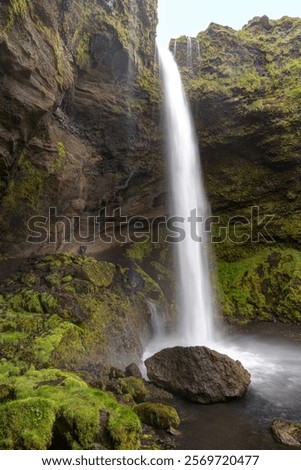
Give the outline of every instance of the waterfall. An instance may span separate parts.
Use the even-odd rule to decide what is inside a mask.
[[[192,39],[191,37],[187,37],[187,68],[192,68]]]
[[[204,222],[210,211],[203,186],[198,146],[189,106],[184,91],[179,71],[170,51],[159,50],[161,72],[163,81],[165,98],[165,119],[166,125],[171,197],[171,210],[173,215],[184,218],[183,226],[186,236],[184,240],[175,244],[179,285],[178,303],[180,308],[180,316],[177,334],[177,344],[196,345],[209,344],[213,338],[213,314],[207,246],[207,239]],[[192,224],[190,218],[193,214],[202,219],[202,223]],[[195,241],[196,236],[199,241]]]
[[[154,338],[164,337],[165,333],[165,318],[163,313],[155,302],[149,300],[148,302],[148,306],[151,314],[151,320],[152,334]]]

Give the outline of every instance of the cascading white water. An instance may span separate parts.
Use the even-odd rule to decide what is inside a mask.
[[[176,59],[177,45],[177,39],[174,40],[173,54],[175,61]]]
[[[193,38],[189,37],[187,39],[187,67],[190,68],[192,67],[192,39]]]
[[[204,223],[210,212],[203,185],[197,141],[188,103],[185,95],[179,71],[171,53],[167,50],[159,50],[160,66],[163,81],[165,98],[165,116],[169,165],[171,200],[171,211],[173,216],[182,218],[185,235],[185,239],[175,244],[178,266],[179,290],[178,300],[180,309],[179,329],[177,333],[177,344],[192,345],[202,345],[210,343],[213,338],[213,311],[211,297],[210,276],[208,263],[207,240]],[[194,215],[202,218],[202,223],[191,224],[191,217]]]

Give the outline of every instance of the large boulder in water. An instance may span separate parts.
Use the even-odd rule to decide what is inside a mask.
[[[218,402],[223,402],[243,395],[250,383],[251,377],[248,371],[244,368],[240,362],[232,359],[226,355],[217,352],[206,347],[176,347],[164,349],[146,360],[145,363],[149,379],[159,386],[167,390],[185,397],[194,402],[206,404]]]

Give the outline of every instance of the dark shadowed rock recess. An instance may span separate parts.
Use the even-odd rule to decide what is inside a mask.
[[[218,263],[218,288],[224,314],[229,321],[243,323],[250,321],[275,321],[300,322],[301,283],[300,270],[301,257],[300,253],[301,239],[300,221],[301,209],[300,165],[301,159],[301,89],[300,85],[301,63],[300,55],[301,19],[285,17],[278,20],[270,20],[266,16],[255,18],[240,30],[211,23],[207,29],[191,39],[191,61],[188,55],[187,36],[176,39],[176,61],[180,66],[186,89],[190,98],[200,144],[205,183],[213,214],[220,216],[220,222],[212,224],[215,241],[214,247]],[[175,40],[171,40],[170,51],[175,49]]]
[[[244,368],[241,363],[206,347],[176,347],[164,349],[145,361],[149,379],[159,386],[174,393],[185,397],[194,402],[207,404],[226,401],[243,395],[250,383],[250,374]]]

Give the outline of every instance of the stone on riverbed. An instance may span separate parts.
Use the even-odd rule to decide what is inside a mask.
[[[282,419],[275,419],[272,424],[272,430],[273,434],[277,441],[287,446],[301,449],[301,423],[291,421]]]
[[[240,362],[232,359],[228,356],[203,346],[198,346],[194,347],[176,347],[164,349],[146,360],[145,363],[149,379],[157,385],[167,390],[185,397],[191,401],[204,404],[227,401],[234,398],[241,397],[246,391],[251,379],[249,372],[244,368]]]

